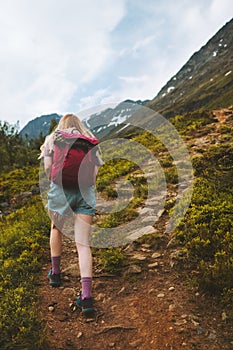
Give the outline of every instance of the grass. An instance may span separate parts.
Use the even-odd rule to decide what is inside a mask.
[[[37,292],[38,281],[45,247],[48,243],[48,238],[45,233],[49,230],[49,223],[43,207],[38,197],[34,204],[30,204],[10,215],[0,224],[1,233],[0,242],[0,258],[1,262],[0,267],[0,312],[1,314],[0,327],[1,336],[0,341],[0,347],[2,350],[11,349],[20,349],[29,350],[34,349],[43,350],[48,348],[43,324],[38,313],[39,303]]]
[[[219,130],[222,142],[211,145],[208,150],[200,149],[199,155],[193,156],[192,163],[194,168],[195,180],[192,201],[183,221],[179,225],[174,233],[176,239],[188,255],[188,262],[197,272],[195,281],[203,291],[213,293],[232,310],[233,280],[233,223],[232,219],[233,205],[233,173],[232,128],[228,125],[222,125]],[[48,348],[43,322],[38,312],[39,308],[39,302],[37,292],[37,285],[44,254],[44,250],[48,243],[48,235],[50,223],[39,196],[31,196],[25,203],[19,202],[13,213],[4,217],[0,224],[1,235],[0,240],[0,310],[1,314],[0,327],[1,334],[0,345],[1,350],[14,349],[28,350],[32,349],[43,350]],[[130,181],[133,189],[133,195],[125,209],[118,212],[97,217],[97,225],[108,228],[115,227],[135,219],[138,214],[138,208],[143,206],[148,194],[148,185],[144,174],[134,162],[126,160],[122,157],[127,150],[123,145],[120,150],[108,149],[109,157],[113,154],[117,159],[108,161],[100,170],[97,187],[107,201],[117,197],[115,183],[122,179]],[[0,201],[7,201],[25,191],[31,191],[31,187],[38,185],[38,167],[31,167],[14,170],[1,176]],[[133,141],[142,144],[158,159],[165,174],[168,185],[176,185],[177,181],[176,169],[166,147],[155,137],[147,132],[133,133]],[[180,134],[188,140],[193,138],[210,129],[215,120],[211,112],[195,111],[184,116],[180,115],[170,119]],[[120,247],[95,251],[103,270],[110,273],[118,273],[126,264],[124,253]],[[135,244],[139,245],[145,243],[156,249],[160,246],[163,239],[162,233],[140,237]],[[174,201],[170,200],[165,207],[167,215],[172,210]],[[229,317],[233,317],[233,313],[229,312]]]

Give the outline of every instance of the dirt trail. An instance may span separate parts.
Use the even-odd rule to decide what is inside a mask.
[[[77,256],[74,243],[65,236],[64,240],[62,260],[63,282],[61,287],[53,288],[48,285],[47,274],[50,267],[49,250],[48,253],[48,262],[43,268],[43,273],[40,286],[41,314],[46,323],[47,334],[51,343],[51,349],[70,350],[103,350],[107,349],[124,350],[132,349],[145,350],[179,350],[183,349],[214,350],[233,349],[233,330],[225,317],[226,310],[222,310],[214,299],[202,294],[188,283],[188,276],[195,276],[195,271],[190,270],[185,264],[180,249],[172,243],[171,237],[164,235],[164,229],[167,219],[165,213],[161,218],[159,230],[156,235],[161,234],[158,241],[149,239],[143,243],[134,242],[125,246],[125,252],[127,259],[127,265],[121,269],[118,275],[106,275],[101,272],[97,260],[94,256],[94,272],[93,293],[96,311],[95,319],[86,320],[74,304],[80,290],[80,282]],[[219,122],[223,120],[219,112],[218,116]]]
[[[69,349],[80,350],[115,349],[119,350],[132,349],[156,350],[205,349],[213,350],[232,349],[233,343],[228,342],[226,336],[230,334],[229,326],[222,316],[224,311],[218,308],[214,301],[204,295],[200,295],[196,289],[187,284],[187,275],[195,273],[186,269],[180,262],[179,250],[175,248],[166,248],[166,241],[161,242],[160,247],[156,250],[148,244],[137,245],[133,244],[128,246],[127,254],[130,263],[119,276],[108,276],[94,271],[93,295],[95,300],[96,315],[94,320],[86,320],[75,306],[75,301],[79,291],[80,285],[78,269],[78,262],[73,242],[65,238],[63,256],[63,285],[59,288],[53,288],[48,285],[46,275],[50,265],[44,267],[41,289],[41,309],[46,322],[47,332],[51,342],[51,349]]]

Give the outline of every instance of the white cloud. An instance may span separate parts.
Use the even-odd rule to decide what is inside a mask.
[[[129,84],[133,84],[137,83],[148,82],[149,78],[150,77],[143,75],[145,76],[123,76],[121,77],[120,75],[119,79],[123,81],[124,83]]]
[[[156,88],[156,82],[149,74],[148,76],[144,75],[145,76],[130,76],[120,77],[120,82],[117,88],[108,91],[108,95],[101,98],[101,103],[105,104],[112,103],[119,103],[124,100],[128,99],[137,100],[144,100],[148,99],[153,98],[155,94],[154,92]],[[158,83],[157,88],[159,89],[160,85]]]
[[[209,11],[210,16],[212,19],[216,19],[217,18],[219,22],[219,26],[220,25],[224,22],[226,18],[226,14],[228,14],[228,19],[229,21],[232,17],[232,11],[231,13],[232,5],[232,1],[230,0],[221,0],[223,1],[216,0],[212,0],[211,3]]]
[[[63,110],[68,108],[69,101],[77,90],[81,89],[82,85],[94,79],[105,67],[110,59],[112,52],[110,37],[111,32],[120,20],[124,14],[124,2],[119,0],[116,4],[114,1],[101,0],[94,2],[90,0],[82,1],[70,0],[66,1],[44,0],[33,2],[29,0],[7,1],[0,5],[0,30],[1,34],[0,59],[0,65],[5,68],[1,74],[0,84],[1,100],[1,119],[6,119],[10,116],[11,121],[26,118],[32,119],[35,115]]]
[[[68,111],[75,112],[102,103],[120,102],[125,99],[144,99],[153,98],[162,87],[201,46],[205,44],[230,17],[231,0],[198,0],[192,3],[187,0],[174,1],[170,0],[148,0],[146,4],[139,0],[59,0],[42,0],[38,1],[24,0],[9,0],[0,2],[0,63],[1,69],[0,78],[1,110],[0,119],[15,122],[19,119],[21,126],[36,116],[53,112],[62,113]]]
[[[100,89],[96,91],[95,91],[93,95],[89,95],[82,98],[80,100],[77,106],[77,110],[80,111],[84,111],[92,107],[97,106],[102,104],[102,102],[103,98],[109,95],[108,90],[106,89]]]
[[[139,51],[143,49],[145,49],[146,45],[150,50],[149,44],[150,46],[156,37],[155,35],[151,35],[149,36],[144,38],[140,40],[137,40],[131,47],[129,42],[129,47],[125,48],[120,51],[119,56],[123,56],[133,54],[133,55],[137,53]]]
[[[199,1],[192,3],[187,0],[174,1],[168,0],[162,1],[148,1],[146,6],[139,1],[128,1],[134,10],[132,16],[136,17],[135,10],[136,6],[141,12],[137,23],[131,22],[131,30],[123,34],[121,41],[123,46],[119,51],[120,62],[118,67],[114,67],[118,72],[114,75],[120,81],[112,87],[110,96],[103,100],[109,102],[115,98],[149,99],[154,97],[163,86],[187,61],[195,51],[199,50],[231,17],[229,13],[229,0]],[[220,9],[221,14],[218,18],[218,8]],[[124,45],[128,42],[128,46]]]

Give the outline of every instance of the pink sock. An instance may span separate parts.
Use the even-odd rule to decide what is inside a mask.
[[[82,301],[83,299],[87,299],[91,298],[92,286],[92,277],[82,277],[81,279],[82,289],[81,297]]]
[[[60,265],[61,257],[59,256],[55,256],[57,257],[51,257],[52,265],[52,274],[59,274],[61,272],[60,269]]]

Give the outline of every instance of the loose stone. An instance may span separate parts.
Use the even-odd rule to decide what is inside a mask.
[[[157,262],[153,262],[155,263],[148,264],[149,269],[150,268],[154,268],[159,266],[159,263]]]
[[[161,254],[157,252],[156,252],[152,254],[152,258],[158,259],[157,258],[161,257]]]
[[[160,293],[156,296],[159,298],[161,298],[165,297],[165,294],[164,293]]]
[[[173,286],[168,289],[170,291],[174,291],[175,290],[175,286],[174,288]]]
[[[169,307],[169,311],[173,311],[175,309],[175,305],[174,304],[170,304]]]

